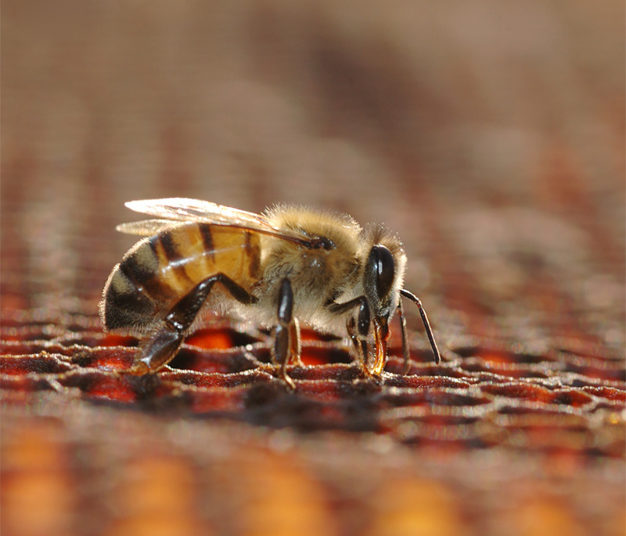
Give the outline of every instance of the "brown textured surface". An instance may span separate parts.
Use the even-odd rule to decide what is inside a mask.
[[[331,2],[292,3],[277,0],[208,6],[200,2],[4,2],[2,9],[2,332],[0,370],[3,535],[282,534],[624,534],[626,522],[624,456],[626,389],[624,358],[624,9],[622,3],[552,2],[401,3],[346,10]],[[362,380],[340,342],[309,335],[305,345],[306,368],[292,370],[298,391],[288,393],[267,367],[269,338],[251,326],[217,322],[191,337],[168,371],[147,379],[118,375],[132,360],[137,340],[103,334],[95,311],[106,274],[133,240],[113,232],[114,225],[133,216],[121,206],[128,199],[175,195],[199,197],[253,211],[280,200],[346,210],[361,221],[383,221],[401,234],[409,257],[407,284],[427,305],[445,360],[434,365],[414,311],[410,310],[414,361],[409,376],[399,376],[400,359],[391,357],[382,385]],[[390,349],[398,355],[396,331]]]

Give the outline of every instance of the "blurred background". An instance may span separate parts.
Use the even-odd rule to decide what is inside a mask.
[[[280,433],[249,425],[235,429],[211,421],[163,423],[157,415],[98,406],[62,389],[49,399],[18,393],[26,384],[4,384],[6,534],[44,534],[29,524],[28,497],[66,497],[43,513],[48,534],[145,534],[147,525],[154,534],[259,533],[266,519],[279,519],[269,532],[290,534],[289,507],[302,516],[301,533],[329,534],[620,533],[625,524],[623,457],[625,309],[624,2],[546,1],[359,2],[266,0],[221,2],[5,0],[2,5],[2,305],[5,339],[49,339],[82,329],[98,332],[97,303],[108,272],[134,240],[113,231],[116,224],[136,217],[122,206],[126,200],[169,196],[195,197],[255,212],[282,201],[348,212],[360,222],[383,222],[402,237],[409,260],[406,286],[423,299],[448,364],[474,357],[482,379],[501,381],[485,362],[486,348],[512,354],[513,366],[536,355],[536,363],[568,363],[549,375],[550,389],[563,384],[583,388],[595,373],[599,388],[559,439],[561,448],[575,456],[558,463],[516,443],[514,433],[494,449],[461,447],[442,462],[435,450],[408,449],[384,435],[301,436],[288,427]],[[144,486],[158,489],[145,502],[173,509],[171,526],[151,515],[137,525],[117,491],[125,489],[130,503]],[[215,508],[250,521],[245,527],[226,523],[208,506],[223,483],[232,493]],[[535,408],[533,374],[523,375],[515,396]],[[572,418],[575,394],[550,409],[562,420]],[[410,321],[415,349],[428,349],[413,310]],[[46,351],[4,346],[7,360]],[[160,454],[137,465],[129,452],[143,460],[141,442]],[[68,491],[86,479],[100,483],[86,493]],[[255,486],[269,487],[276,504],[261,501]],[[21,371],[21,382],[39,381],[28,368]],[[178,481],[187,495],[166,495]],[[571,448],[577,431],[583,430],[583,442]],[[31,489],[19,478],[35,474]],[[236,469],[218,468],[224,456]],[[446,442],[435,428],[434,445]],[[37,486],[43,473],[52,487]],[[472,422],[480,428],[494,415]],[[97,457],[84,466],[84,453]],[[588,490],[598,491],[589,507]]]

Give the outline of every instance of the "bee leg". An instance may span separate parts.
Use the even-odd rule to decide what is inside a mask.
[[[360,345],[361,363],[362,372],[367,376],[371,376],[368,364],[369,357],[368,344],[366,339],[368,335],[371,321],[370,320],[370,315],[369,306],[366,300],[362,299],[360,304],[357,319],[357,327]]]
[[[406,321],[401,300],[399,300],[398,305],[398,310],[401,329],[402,346],[403,360],[403,374],[407,374],[409,370],[410,362],[410,350],[407,339]]]
[[[280,366],[280,375],[290,388],[295,389],[295,384],[291,378],[287,375],[286,368],[290,352],[295,344],[299,344],[299,342],[293,341],[291,335],[293,320],[293,292],[289,278],[285,278],[281,281],[279,293],[277,313],[278,321],[275,332],[275,340],[273,358],[276,363]]]
[[[294,317],[290,326],[290,353],[292,362],[301,367],[304,367],[303,363],[301,359],[301,345],[300,328],[298,319]]]
[[[360,353],[360,346],[358,338],[356,332],[356,321],[352,315],[347,321],[346,326],[347,332],[356,351]]]
[[[171,361],[180,347],[189,328],[192,324],[215,283],[220,282],[233,297],[243,303],[253,303],[257,299],[229,278],[220,272],[204,280],[195,287],[176,304],[165,317],[161,329],[143,346],[142,357],[132,366],[131,373],[142,374],[155,371]]]
[[[368,358],[369,354],[368,345],[366,338],[368,337],[371,320],[369,306],[365,297],[361,296],[344,303],[329,302],[327,305],[330,311],[339,314],[346,312],[358,306],[358,311],[356,323],[356,332],[355,329],[355,321],[352,316],[347,322],[347,331],[358,353],[362,372],[367,376],[372,376],[368,366]]]
[[[367,374],[368,372],[367,363],[368,349],[367,340],[360,338],[356,328],[356,323],[355,319],[352,315],[347,322],[347,331],[356,351],[360,368]]]
[[[405,289],[400,289],[401,296],[410,299],[417,306],[420,313],[425,330],[432,348],[435,363],[439,364],[441,357],[434,336],[428,317],[420,299],[409,291]]]
[[[164,326],[152,337],[142,349],[141,357],[134,363],[130,370],[131,373],[141,375],[154,372],[169,362],[175,355],[183,341],[184,336],[176,327],[166,322]]]
[[[212,287],[219,280],[214,276],[203,281],[184,297],[173,307],[165,318],[162,327],[147,343],[143,348],[142,356],[132,369],[139,373],[145,373],[157,370],[172,360],[184,340],[186,331],[193,322],[197,314],[208,295]]]

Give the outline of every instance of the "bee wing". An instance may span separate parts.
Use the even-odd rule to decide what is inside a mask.
[[[260,226],[272,229],[268,222],[261,215],[216,204],[211,202],[186,198],[164,198],[160,199],[129,201],[124,205],[134,211],[170,220],[204,222],[223,225],[244,224]]]
[[[116,230],[123,233],[142,236],[152,236],[172,227],[185,223],[180,221],[167,220],[163,219],[148,219],[142,221],[123,223],[116,226]]]
[[[122,232],[145,235],[157,233],[162,230],[177,224],[188,222],[208,223],[214,225],[234,227],[258,232],[293,242],[306,247],[319,247],[315,242],[305,235],[294,230],[279,229],[270,224],[262,215],[233,208],[206,201],[186,198],[161,198],[163,199],[139,200],[126,202],[125,206],[134,211],[158,217],[159,219],[141,221],[136,223],[122,224],[116,228]]]

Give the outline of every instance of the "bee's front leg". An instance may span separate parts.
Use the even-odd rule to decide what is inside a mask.
[[[369,351],[369,346],[367,342],[371,321],[370,309],[367,300],[363,295],[344,303],[329,302],[328,307],[331,312],[339,314],[352,310],[358,306],[358,310],[356,323],[352,314],[348,320],[346,326],[348,334],[354,345],[357,352],[361,369],[366,376],[373,376],[368,367]]]
[[[367,340],[367,335],[368,337],[371,322],[369,305],[365,299],[360,301],[360,302],[357,320],[358,342],[360,343],[360,353],[362,369],[366,376],[371,376],[371,374],[368,366],[369,350]]]
[[[399,315],[401,330],[402,347],[403,359],[403,374],[407,374],[409,370],[410,366],[410,351],[407,339],[406,321],[401,300],[399,300],[397,308]]]
[[[356,330],[356,322],[354,316],[350,316],[346,323],[346,329],[349,337],[353,345],[356,352],[360,352],[360,345]]]
[[[284,278],[281,282],[279,291],[277,313],[278,323],[275,330],[275,342],[274,346],[273,359],[280,367],[280,377],[293,389],[295,389],[295,384],[291,378],[287,375],[286,366],[292,354],[295,354],[299,361],[300,345],[299,326],[293,316],[293,293],[291,284],[288,278]]]
[[[367,341],[367,336],[369,332],[370,322],[370,318],[369,307],[366,300],[359,298],[358,301],[359,306],[357,320],[355,321],[354,315],[350,316],[347,322],[346,326],[348,334],[354,346],[358,356],[361,369],[367,376],[371,376],[368,366],[369,347]]]

